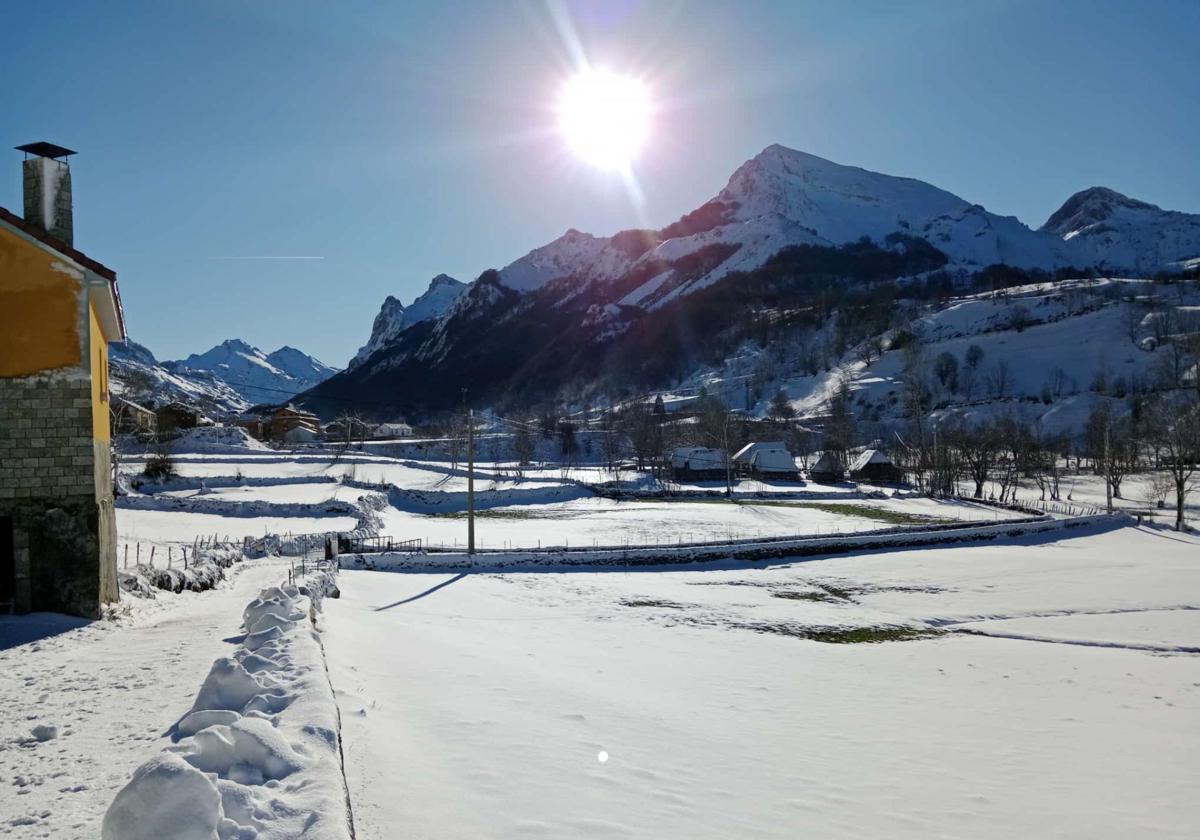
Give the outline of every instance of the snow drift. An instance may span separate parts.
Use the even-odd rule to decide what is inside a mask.
[[[277,838],[307,837],[316,840],[344,840],[354,835],[341,762],[339,714],[327,675],[316,623],[323,597],[337,594],[333,568],[308,575],[297,584],[265,588],[243,611],[244,637],[234,655],[217,659],[189,711],[175,726],[176,743],[138,768],[110,806],[103,820],[103,840]]]

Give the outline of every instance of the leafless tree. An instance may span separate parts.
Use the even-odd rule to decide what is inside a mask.
[[[840,377],[833,393],[829,398],[823,438],[823,445],[825,449],[836,454],[843,464],[848,463],[848,453],[855,446],[857,435],[855,414],[853,413],[851,383],[849,376],[843,373]]]
[[[1187,496],[1196,488],[1197,463],[1200,458],[1200,400],[1177,400],[1168,395],[1162,395],[1147,410],[1150,435],[1158,449],[1162,465],[1170,475],[1174,486],[1176,502],[1176,515],[1175,530],[1182,531],[1186,525],[1184,514]]]
[[[1126,476],[1137,469],[1140,461],[1140,449],[1134,423],[1130,417],[1117,417],[1109,400],[1101,400],[1089,416],[1085,431],[1085,441],[1097,474],[1104,478],[1106,485],[1107,508],[1112,511],[1112,498],[1121,498],[1121,485]]]
[[[717,397],[709,396],[704,399],[699,413],[697,426],[706,444],[711,447],[719,449],[723,453],[727,496],[732,496],[732,465],[730,457],[732,453],[734,425],[734,416],[727,405]]]
[[[536,450],[536,444],[533,431],[533,421],[529,418],[516,418],[516,423],[513,429],[512,440],[514,453],[517,463],[518,475],[523,475],[523,468],[528,467],[531,463]]]
[[[957,449],[967,476],[974,482],[974,498],[983,498],[985,486],[992,475],[1000,456],[1001,442],[992,423],[984,421],[974,426],[961,425],[950,433]]]

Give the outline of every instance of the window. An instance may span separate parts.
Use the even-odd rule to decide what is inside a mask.
[[[100,402],[108,402],[109,398],[108,363],[104,347],[97,347],[97,364],[95,368],[95,374],[99,379]]]

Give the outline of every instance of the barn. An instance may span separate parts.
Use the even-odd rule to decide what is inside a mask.
[[[809,469],[809,478],[813,481],[823,483],[835,483],[843,480],[845,476],[845,469],[837,455],[832,452],[827,451],[822,453]]]
[[[776,441],[749,443],[733,455],[733,465],[739,472],[765,478],[798,478],[798,472],[794,458],[782,442]]]
[[[859,455],[849,469],[852,480],[876,483],[902,483],[904,479],[904,472],[894,464],[886,452],[879,449],[869,449]]]
[[[703,447],[681,447],[672,450],[670,460],[672,477],[676,480],[709,480],[724,479],[726,476],[728,457],[725,452],[719,449]]]

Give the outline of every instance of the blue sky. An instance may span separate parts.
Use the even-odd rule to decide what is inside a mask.
[[[166,359],[202,351],[227,337],[240,337],[269,351],[289,343],[340,366],[364,340],[386,294],[408,303],[439,272],[469,280],[575,228],[602,235],[638,225],[662,226],[714,196],[738,165],[775,141],[843,163],[924,180],[1037,227],[1070,193],[1101,184],[1171,209],[1200,212],[1200,2],[810,2],[499,2],[382,3],[215,0],[175,2],[108,0],[20,11],[18,25],[0,27],[1,137],[6,147],[42,138],[73,148],[77,246],[119,271],[132,337]],[[652,137],[635,167],[645,202],[635,207],[617,177],[587,171],[571,158],[554,128],[553,98],[572,65],[552,10],[566,10],[589,61],[646,78],[658,107]],[[12,151],[0,185],[0,205],[20,211],[19,153]]]

